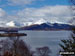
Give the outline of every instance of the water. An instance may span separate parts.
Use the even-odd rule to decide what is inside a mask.
[[[60,48],[59,43],[61,43],[61,40],[64,39],[69,39],[70,37],[71,31],[21,31],[28,34],[27,35],[27,36],[22,38],[29,46],[30,44],[31,49],[34,50],[38,47],[39,47],[43,46],[41,47],[46,46],[50,47],[50,48],[52,52],[51,56],[57,56],[58,51],[59,53]]]
[[[71,34],[71,31],[21,31],[19,32],[26,33],[28,35],[24,37],[21,38],[31,47],[32,50],[36,50],[36,48],[46,46],[48,46],[51,50],[52,51],[51,56],[58,56],[58,53],[61,48],[60,49],[59,43],[61,43],[61,40],[64,39],[69,39]],[[3,39],[5,38],[0,38],[0,40]]]

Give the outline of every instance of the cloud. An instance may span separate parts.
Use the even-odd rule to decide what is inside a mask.
[[[33,19],[34,21],[42,18],[45,19],[46,19],[51,22],[65,22],[65,23],[69,21],[71,18],[71,11],[69,7],[70,6],[63,6],[58,5],[54,6],[47,6],[40,8],[26,8],[18,12],[17,15],[21,17],[24,17],[26,21],[27,19],[30,20],[28,19]]]
[[[8,0],[8,4],[11,5],[25,5],[30,4],[36,1],[44,1],[42,0]]]
[[[21,11],[18,12],[18,15],[25,16],[25,15],[28,16],[40,17],[49,16],[70,16],[71,15],[71,11],[70,11],[68,6],[44,6],[46,7],[38,8],[26,8]]]
[[[24,8],[24,9],[19,11],[14,15],[13,16],[11,15],[6,14],[6,12],[4,10],[0,9],[0,16],[2,16],[0,19],[0,20],[3,19],[4,20],[5,18],[5,21],[14,21],[21,22],[32,21],[36,21],[42,19],[44,19],[50,22],[55,23],[68,23],[72,18],[71,14],[71,10],[70,10],[69,6],[56,5],[57,6],[46,6],[39,8]]]
[[[14,6],[18,6],[19,7],[20,6],[22,8],[28,5],[31,5],[36,3],[34,2],[43,1],[45,0],[0,0],[0,7],[2,8],[6,7],[10,6],[8,7]]]
[[[3,17],[6,13],[1,7],[0,10],[0,17]]]

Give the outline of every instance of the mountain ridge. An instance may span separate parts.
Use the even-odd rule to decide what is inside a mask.
[[[29,25],[31,26],[25,26],[20,29],[24,30],[72,30],[70,29],[75,28],[75,26],[66,24],[59,24],[57,23],[51,24],[41,23],[43,24],[38,25],[40,24]]]
[[[75,26],[73,25],[63,24],[53,23],[55,24],[47,23],[49,24],[45,23],[43,23],[39,25],[39,24],[30,25],[30,26],[17,27],[0,27],[0,31],[12,31],[16,30],[14,31],[19,30],[72,30],[72,28],[75,28]]]
[[[7,27],[20,27],[33,25],[37,24],[40,25],[44,23],[53,25],[54,23],[47,21],[49,20],[44,19],[40,19],[40,20],[33,21],[32,19],[32,21],[24,22],[20,22],[16,21],[18,22],[14,21],[10,21],[5,23],[1,22],[3,23],[0,23],[0,26],[4,27],[2,26]],[[68,23],[64,23],[56,21],[55,23],[64,24],[68,24]],[[70,25],[71,24],[69,24],[69,25]]]
[[[50,22],[43,19],[40,19],[41,20],[35,21],[35,22],[32,21],[32,22],[30,21],[30,22],[23,22],[24,23],[16,22],[16,21],[11,21],[4,24],[3,22],[4,27],[1,25],[0,30],[63,30],[64,29],[64,30],[71,30],[72,28],[75,28],[75,25],[70,25],[70,24],[61,23],[61,22],[60,23],[50,23]],[[2,24],[2,23],[1,23]],[[25,23],[25,24],[24,24]]]

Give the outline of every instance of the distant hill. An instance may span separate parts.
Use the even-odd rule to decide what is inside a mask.
[[[72,30],[70,29],[75,28],[75,25],[65,24],[67,23],[57,22],[57,21],[54,23],[50,23],[49,21],[42,19],[39,20],[34,22],[34,21],[25,22],[19,23],[21,22],[12,21],[5,23],[1,22],[3,23],[0,23],[0,31],[8,31],[13,30],[11,31],[16,30],[14,31],[19,30]]]
[[[70,30],[75,27],[74,25],[65,24],[61,24],[55,23],[54,24],[48,23],[41,23],[43,24],[38,25],[40,24],[36,24],[28,26],[21,27],[22,30]]]

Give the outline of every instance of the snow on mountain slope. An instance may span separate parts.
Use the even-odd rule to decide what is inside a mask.
[[[51,22],[49,21],[42,18],[42,19],[35,21],[34,20],[32,21],[20,22],[13,21],[7,22],[0,22],[0,27],[17,27],[28,26],[37,24],[40,25],[44,23],[48,25],[53,26],[54,23],[58,23],[58,25],[62,24],[66,24],[65,23],[57,21],[53,22],[55,21]]]
[[[0,23],[0,26],[4,27],[2,26],[7,27],[17,27],[28,26],[36,24],[40,24],[38,25],[45,23],[49,25],[53,25],[52,24],[48,22],[48,21],[44,19],[39,19],[41,20],[38,20],[34,22],[34,21],[22,22],[11,21],[3,23]]]
[[[15,25],[14,21],[9,21],[11,22],[6,23],[6,26],[13,27],[15,27]]]
[[[41,19],[37,21],[33,24],[40,24],[38,25],[45,23],[48,25],[53,26],[53,23],[51,23],[48,21],[44,19]]]
[[[47,23],[47,21],[43,19],[39,19],[41,20],[34,21],[36,22],[32,21],[22,23],[25,25],[23,26],[28,26],[36,24],[40,24],[39,25],[43,23]]]
[[[15,21],[11,21],[5,24],[5,25],[9,27],[19,27],[24,25],[20,23]]]
[[[39,24],[46,23],[48,22],[44,19],[41,19],[35,22],[33,23],[35,24]]]

